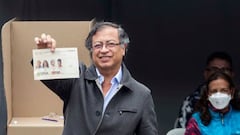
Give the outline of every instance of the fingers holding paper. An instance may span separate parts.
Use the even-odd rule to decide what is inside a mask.
[[[34,40],[36,44],[38,49],[43,49],[50,48],[51,51],[54,52],[56,47],[56,41],[55,39],[51,37],[51,35],[43,33],[42,33],[40,37],[35,37]]]

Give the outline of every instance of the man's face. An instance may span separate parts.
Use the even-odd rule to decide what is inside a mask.
[[[50,64],[51,62],[51,66],[55,66],[55,61],[53,60],[51,60]]]
[[[112,27],[106,26],[100,30],[93,36],[92,41],[92,58],[94,63],[98,69],[103,70],[117,70],[121,65],[123,56],[125,55],[125,45],[124,47],[118,43],[120,42],[119,39],[118,31],[117,29]]]
[[[233,73],[229,63],[225,60],[216,58],[217,59],[212,60],[209,64],[205,69],[204,74],[205,79],[206,79],[213,73],[217,71],[222,71],[233,77],[234,74]]]

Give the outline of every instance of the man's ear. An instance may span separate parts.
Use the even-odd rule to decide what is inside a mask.
[[[125,56],[127,51],[127,44],[124,44],[123,47],[124,49],[123,56]]]

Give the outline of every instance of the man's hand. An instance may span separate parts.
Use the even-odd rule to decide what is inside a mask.
[[[35,37],[34,39],[38,49],[50,48],[52,52],[54,52],[56,47],[56,43],[55,39],[53,39],[50,35],[43,33],[42,32],[41,37]]]

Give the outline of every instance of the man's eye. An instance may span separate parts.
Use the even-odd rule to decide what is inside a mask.
[[[115,43],[108,43],[108,46],[115,46],[117,44]]]
[[[101,44],[97,44],[92,47],[96,48],[101,48],[103,46]]]

